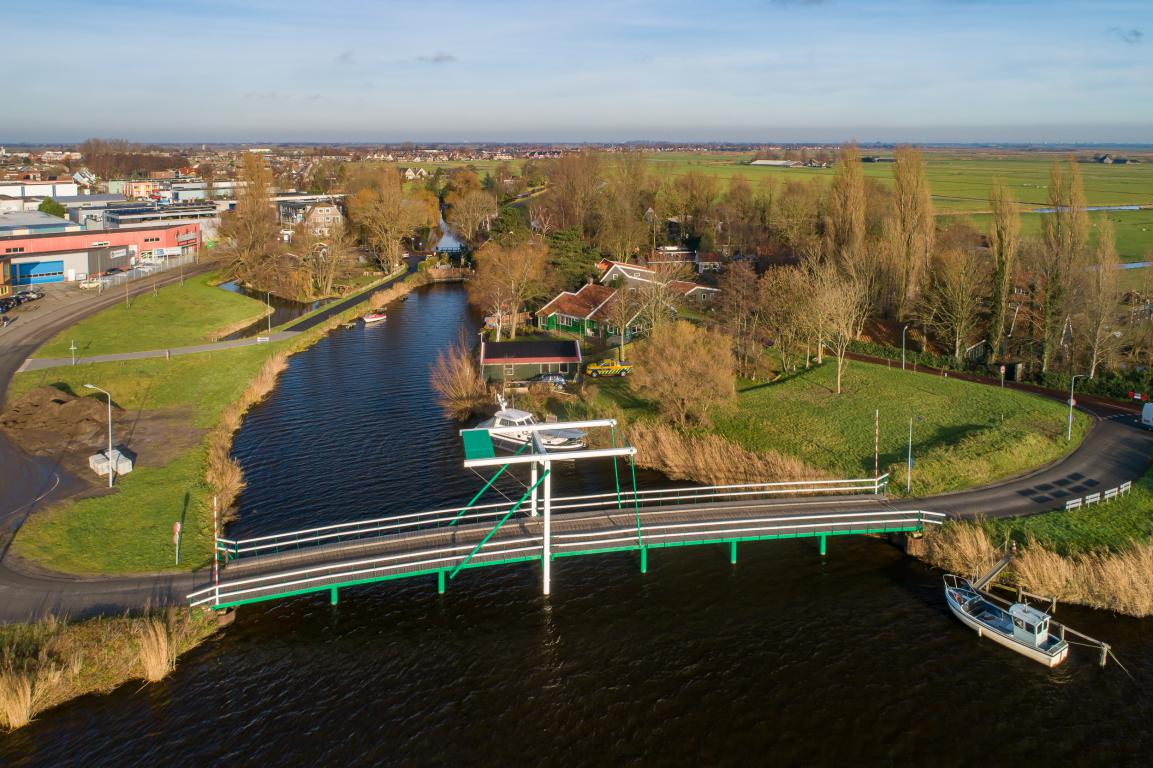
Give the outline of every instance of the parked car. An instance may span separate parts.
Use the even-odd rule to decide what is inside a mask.
[[[597,362],[588,364],[585,370],[586,374],[595,378],[601,376],[625,376],[632,371],[632,364],[625,361],[619,361],[611,359],[608,359]]]
[[[529,383],[542,383],[551,384],[556,390],[565,390],[566,382],[562,375],[554,373],[541,373],[529,379]]]
[[[78,287],[85,290],[94,289],[100,289],[104,283],[100,279],[94,278],[90,278],[78,283]]]
[[[15,294],[18,301],[23,302],[41,299],[45,296],[43,293],[33,290],[22,290]]]

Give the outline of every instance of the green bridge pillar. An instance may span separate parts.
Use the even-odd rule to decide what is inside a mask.
[[[819,535],[819,552],[822,557],[826,556],[827,550],[826,539],[828,538],[824,535]]]
[[[738,542],[734,540],[730,542],[730,563],[735,565],[737,562],[737,556]]]
[[[647,573],[647,547],[642,546],[640,550],[641,559],[640,560],[640,568],[642,574]]]
[[[338,588],[334,586],[335,587],[331,587],[330,594],[330,604],[334,606],[338,604]]]
[[[445,571],[442,570],[438,572],[438,594],[445,594]]]

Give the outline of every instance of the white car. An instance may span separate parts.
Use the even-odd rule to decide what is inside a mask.
[[[94,289],[100,289],[103,285],[103,281],[96,278],[90,278],[78,283],[78,287],[85,290]]]

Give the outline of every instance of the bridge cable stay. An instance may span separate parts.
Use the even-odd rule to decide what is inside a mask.
[[[616,492],[617,506],[618,510],[622,508],[622,504],[618,465],[618,457],[612,456],[613,461],[614,477]],[[616,447],[615,424],[611,428],[612,447],[615,449]],[[635,479],[634,481],[634,491],[635,489]]]
[[[637,532],[637,540],[638,546],[643,547],[643,542],[641,532],[641,525],[639,507],[639,499],[636,478],[634,454],[629,455],[630,468],[632,479],[634,508]],[[626,447],[632,447],[630,444]]]
[[[473,507],[485,492],[508,468],[511,464],[504,464],[500,468],[484,485],[474,496],[464,508],[460,510],[449,524],[449,526],[453,526],[469,509]],[[513,455],[518,455],[527,448],[530,443],[529,442],[517,449]],[[484,453],[484,447],[479,445],[466,446],[466,453],[471,447]],[[497,488],[496,491],[510,501],[513,501]],[[489,451],[491,451],[491,440],[489,440]],[[474,473],[481,477],[474,468]],[[470,435],[466,435],[467,440]],[[496,455],[493,451],[491,455]]]
[[[552,470],[545,470],[538,479],[521,497],[473,549],[449,574],[449,578],[453,579],[457,574],[489,540],[501,527],[520,507],[531,495],[536,488],[543,483],[550,474]]]

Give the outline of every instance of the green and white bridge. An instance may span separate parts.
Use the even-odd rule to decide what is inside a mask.
[[[942,521],[944,513],[893,507],[884,496],[888,477],[639,490],[636,486],[632,447],[616,447],[615,422],[610,419],[534,425],[527,445],[514,455],[496,456],[490,434],[524,431],[526,427],[464,430],[465,467],[497,469],[482,489],[463,507],[395,515],[235,540],[217,536],[212,582],[188,595],[190,604],[218,609],[327,590],[334,605],[342,588],[404,578],[435,578],[440,592],[463,570],[527,562],[541,562],[543,594],[551,592],[551,563],[559,558],[639,552],[640,570],[646,572],[649,551],[689,546],[724,545],[734,563],[741,543],[782,539],[815,538],[824,556],[828,537],[917,532]],[[611,457],[614,465],[615,489],[611,492],[563,497],[552,497],[552,462]],[[547,453],[535,435],[543,430],[609,427],[614,447]],[[532,472],[522,496],[513,502],[477,504],[499,476],[516,464],[528,464]],[[621,489],[619,461],[627,458],[632,487]]]

